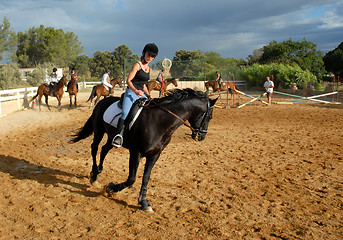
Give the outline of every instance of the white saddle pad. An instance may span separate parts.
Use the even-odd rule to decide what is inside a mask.
[[[113,127],[117,127],[118,122],[119,118],[120,117],[122,113],[122,108],[121,110],[118,106],[119,101],[117,101],[110,105],[104,113],[103,118],[105,122],[113,126]]]

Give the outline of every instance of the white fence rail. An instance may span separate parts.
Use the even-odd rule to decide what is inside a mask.
[[[31,87],[29,88],[24,88],[8,90],[1,90],[0,93],[0,116],[2,116],[2,113],[1,106],[4,102],[11,101],[17,101],[17,110],[20,110],[24,108],[25,107],[24,105],[25,101],[28,105],[28,98],[30,98],[36,95],[38,87]]]
[[[81,83],[83,88],[88,88],[101,84],[100,80],[99,82],[83,82]],[[116,86],[118,86],[117,84]]]
[[[87,88],[95,86],[101,84],[101,82],[82,82],[82,86],[83,88]]]

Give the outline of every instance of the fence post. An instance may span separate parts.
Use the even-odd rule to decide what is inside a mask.
[[[18,110],[22,109],[20,107],[20,93],[18,89],[16,93],[17,95],[17,110]]]

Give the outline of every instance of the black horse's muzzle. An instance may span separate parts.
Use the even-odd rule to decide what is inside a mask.
[[[205,136],[207,132],[207,130],[195,129],[196,130],[192,131],[192,139],[196,140],[197,141],[201,141],[205,139]]]

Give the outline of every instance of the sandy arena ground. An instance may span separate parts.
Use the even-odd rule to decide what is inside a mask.
[[[141,161],[137,181],[133,186],[109,198],[100,194],[102,187],[112,181],[118,183],[126,180],[128,173],[128,149],[113,149],[105,161],[103,172],[94,186],[89,184],[89,173],[91,169],[90,145],[92,137],[75,144],[68,144],[70,137],[90,117],[91,111],[83,96],[77,109],[69,110],[65,99],[62,112],[58,112],[54,103],[50,113],[43,105],[42,112],[31,110],[14,113],[0,119],[0,239],[343,239],[343,107],[339,105],[273,105],[269,107],[256,101],[242,108],[215,108],[206,139],[201,142],[194,142],[189,135],[190,130],[182,125],[175,133],[172,140],[154,167],[148,189],[148,198],[154,210],[150,215],[138,209],[138,197],[145,160]],[[223,105],[226,100],[221,100],[218,105]],[[245,98],[242,103],[250,100]]]

